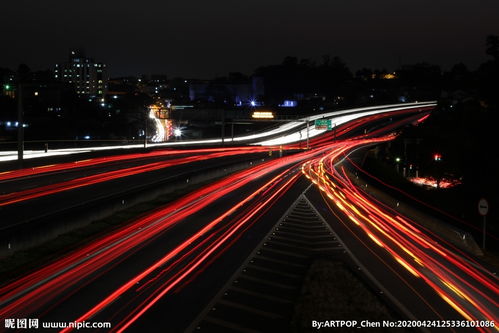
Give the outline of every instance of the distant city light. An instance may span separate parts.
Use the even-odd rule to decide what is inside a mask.
[[[296,107],[297,105],[297,101],[293,100],[284,100],[284,102],[280,105],[278,106],[283,107]]]
[[[117,95],[113,95],[113,99],[117,99],[119,97]]]
[[[256,102],[253,100],[251,101],[250,102],[251,106],[256,106]]]
[[[398,163],[402,160],[401,159],[400,157],[396,157],[395,161]]]

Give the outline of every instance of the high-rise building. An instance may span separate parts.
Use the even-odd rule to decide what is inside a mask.
[[[94,98],[103,98],[106,93],[108,81],[106,64],[97,62],[93,59],[85,56],[84,51],[80,50],[71,50],[69,56],[69,61],[57,64],[54,71],[54,77],[59,80],[73,85],[77,94],[81,96],[86,96]]]

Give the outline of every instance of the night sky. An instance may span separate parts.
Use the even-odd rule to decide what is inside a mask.
[[[55,62],[66,60],[69,48],[84,48],[89,56],[108,64],[112,76],[158,73],[176,76],[207,78],[225,75],[232,70],[250,74],[257,66],[280,63],[286,55],[309,58],[319,61],[324,54],[340,56],[353,71],[364,66],[393,70],[399,65],[424,61],[441,65],[445,68],[462,61],[472,69],[485,60],[485,39],[488,34],[499,34],[499,0],[304,0],[258,0],[246,1],[224,0],[142,0],[138,1],[122,0],[77,1],[59,0],[40,1],[34,0],[2,1],[0,13],[1,42],[0,67],[16,68],[21,63],[26,63],[33,69],[52,68]]]

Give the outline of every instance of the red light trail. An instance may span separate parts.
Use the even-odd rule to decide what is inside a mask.
[[[360,145],[368,144],[370,140],[344,141],[324,157],[315,159],[307,162],[302,166],[302,171],[344,215],[348,221],[367,235],[373,243],[387,251],[400,265],[415,277],[421,279],[455,310],[467,320],[493,320],[497,323],[499,303],[497,297],[499,293],[499,286],[496,277],[466,255],[456,249],[449,250],[450,245],[445,246],[441,245],[442,241],[421,228],[413,221],[399,215],[374,202],[353,184],[342,167],[339,171],[335,164],[349,151]],[[482,327],[481,331],[488,330]]]
[[[159,162],[111,171],[74,179],[63,182],[34,188],[22,191],[0,195],[0,207],[12,204],[18,202],[32,199],[73,189],[100,183],[111,180],[161,169],[173,166],[217,158],[244,154],[248,154],[267,151],[269,148],[255,147],[251,149],[229,149],[226,151],[213,152],[199,155],[195,155],[186,157]]]
[[[138,250],[149,241],[167,230],[187,217],[199,211],[221,197],[257,179],[286,166],[294,165],[316,154],[322,153],[322,151],[306,152],[270,161],[238,173],[192,193],[167,206],[156,211],[101,239],[97,240],[59,260],[12,283],[0,288],[0,316],[4,317],[24,315],[38,311],[44,308],[46,304],[54,304],[61,295],[68,295],[68,290],[73,286],[80,283],[91,283],[91,276],[107,265],[114,264],[132,252]],[[223,219],[231,214],[237,209],[269,187],[275,186],[275,182],[280,183],[286,171],[281,173],[224,214],[217,220],[207,225],[164,257],[165,262],[178,255],[189,245],[204,235]],[[273,197],[282,190],[269,191]],[[152,268],[140,276],[144,276],[155,270]],[[262,210],[266,205],[255,208],[255,212]]]
[[[380,135],[411,121],[422,122],[428,117],[419,113],[403,120],[393,122],[383,128],[354,139],[331,142],[332,137],[345,134],[370,122],[382,119],[380,115],[366,117],[337,128],[337,133],[328,133],[311,141],[312,150],[269,161],[235,174],[202,188],[68,254],[64,257],[0,288],[0,316],[4,318],[21,317],[44,313],[47,309],[63,304],[64,299],[91,283],[107,270],[122,262],[127,258],[180,223],[188,223],[188,217],[199,212],[224,196],[272,173],[276,175],[215,218],[208,221],[176,243],[158,259],[145,267],[83,311],[75,321],[87,321],[103,313],[125,296],[139,306],[122,306],[114,331],[121,332],[127,329],[160,300],[177,288],[184,286],[239,239],[296,181],[300,174],[295,172],[299,166],[303,174],[319,187],[324,196],[343,213],[342,223],[347,224],[349,230],[357,230],[367,235],[372,242],[387,252],[394,261],[415,278],[422,280],[451,307],[467,320],[498,320],[497,310],[499,289],[496,277],[471,259],[415,223],[369,197],[352,183],[339,161],[355,148],[391,140],[394,135],[368,139],[368,136]],[[70,189],[175,165],[208,159],[269,150],[269,147],[194,150],[189,152],[198,154],[81,178],[70,181],[0,197],[0,206]],[[64,164],[40,169],[38,174],[63,170]],[[118,156],[115,161],[143,158],[143,154]],[[108,159],[88,161],[86,166],[108,163]],[[186,151],[155,152],[155,154],[185,154]],[[20,173],[4,175],[5,179],[24,176]],[[298,148],[295,144],[284,147],[288,149]]]
[[[197,149],[175,150],[160,150],[143,153],[128,154],[115,156],[101,157],[65,163],[41,166],[30,168],[0,172],[0,181],[30,176],[34,176],[53,172],[62,171],[106,164],[116,162],[151,158],[155,157],[170,156],[189,154],[198,154],[224,152],[237,151],[259,151],[260,147],[229,147],[227,148],[215,148]]]

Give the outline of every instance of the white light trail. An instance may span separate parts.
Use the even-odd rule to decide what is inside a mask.
[[[232,139],[226,138],[224,142],[238,142],[246,144],[265,145],[278,145],[306,140],[307,136],[306,129],[302,128],[307,122],[312,122],[318,119],[330,119],[338,126],[346,122],[362,117],[373,114],[397,111],[404,109],[416,108],[436,105],[436,101],[428,101],[430,102],[407,103],[357,108],[330,112],[302,118],[296,121],[287,122],[267,131],[236,137]],[[97,147],[81,148],[59,149],[53,149],[46,153],[42,150],[24,150],[24,159],[66,155],[97,151],[117,149],[130,149],[143,147],[143,144]],[[155,143],[148,145],[150,147],[161,147],[218,144],[223,142],[221,138],[213,138],[215,139],[193,140],[185,140],[173,142]],[[17,151],[4,151],[0,153],[0,161],[11,161],[17,159]],[[309,138],[316,136],[324,132],[326,130],[318,130],[312,125],[309,130]],[[289,133],[277,138],[274,136],[293,130],[297,131]],[[255,140],[263,140],[256,143]]]

